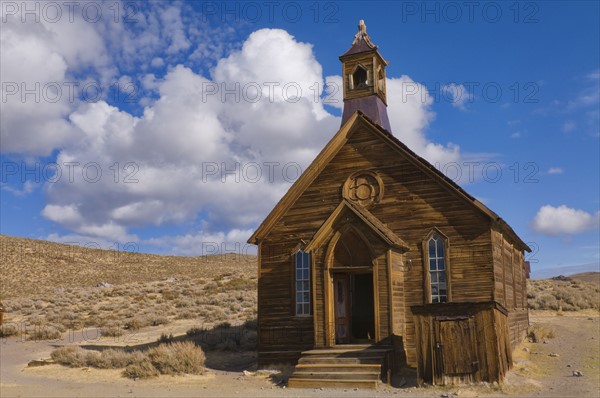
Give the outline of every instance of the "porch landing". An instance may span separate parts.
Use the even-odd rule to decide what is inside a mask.
[[[315,388],[323,387],[376,388],[383,376],[387,378],[386,356],[393,351],[391,346],[369,345],[338,345],[334,347],[314,349],[302,352],[301,356],[292,375],[288,381],[288,387]]]

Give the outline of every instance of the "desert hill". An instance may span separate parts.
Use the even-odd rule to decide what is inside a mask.
[[[136,282],[146,282],[157,281],[172,277],[207,278],[211,279],[224,274],[246,277],[256,277],[257,267],[256,257],[249,255],[231,254],[195,257],[171,256],[136,253],[122,251],[93,249],[44,241],[0,235],[0,299],[18,296],[36,295],[53,292],[57,289],[93,287],[102,282],[119,285]]]

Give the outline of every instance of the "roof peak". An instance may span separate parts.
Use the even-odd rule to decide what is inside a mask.
[[[352,44],[353,46],[359,44],[359,41],[363,41],[372,48],[375,47],[372,43],[369,36],[366,31],[367,27],[362,18],[359,22],[358,27],[358,31],[355,35],[355,38]]]
[[[363,20],[361,19],[358,25],[358,31],[355,35],[351,46],[349,50],[344,53],[340,58],[350,55],[360,53],[367,52],[376,51],[378,47],[372,43],[370,37],[367,33],[366,29],[367,27]]]

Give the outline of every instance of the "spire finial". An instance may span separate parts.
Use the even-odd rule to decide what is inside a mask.
[[[358,41],[363,40],[370,46],[373,47],[373,44],[371,43],[370,38],[366,31],[367,25],[363,22],[365,21],[361,19],[359,22],[358,28],[358,32],[356,33],[355,38],[352,44],[353,45],[357,44]]]

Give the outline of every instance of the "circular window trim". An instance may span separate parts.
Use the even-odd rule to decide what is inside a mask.
[[[342,188],[342,196],[347,200],[353,203],[355,203],[366,208],[370,207],[378,203],[382,200],[384,193],[384,186],[382,180],[378,174],[374,172],[366,170],[362,170],[354,173],[347,178]],[[353,183],[357,178],[363,176],[368,176],[375,180],[376,188],[378,188],[378,191],[375,197],[373,197],[370,203],[363,204],[364,200],[357,200],[350,196],[350,190]]]

